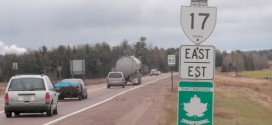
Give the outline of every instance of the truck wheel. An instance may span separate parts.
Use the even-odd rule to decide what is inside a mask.
[[[13,113],[16,115],[14,116],[19,116],[21,114],[18,112]]]
[[[122,88],[125,88],[125,85],[123,85]]]
[[[110,85],[107,85],[107,88],[110,88]]]
[[[6,116],[7,118],[11,118],[12,116],[12,112],[6,112]]]

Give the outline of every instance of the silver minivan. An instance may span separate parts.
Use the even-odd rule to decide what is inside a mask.
[[[44,75],[16,75],[11,78],[7,86],[5,93],[5,103],[4,107],[6,116],[8,118],[12,117],[13,112],[15,116],[19,116],[21,112],[22,113],[42,113],[46,112],[47,116],[51,116],[54,114],[58,114],[58,106],[57,108],[58,100],[58,95],[54,88],[52,83],[48,76]]]
[[[122,86],[124,89],[125,85],[125,80],[124,76],[122,72],[109,72],[107,79],[107,88],[110,88],[112,86]]]

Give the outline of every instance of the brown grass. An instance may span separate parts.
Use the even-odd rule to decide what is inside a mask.
[[[165,97],[164,108],[164,110],[161,116],[159,123],[159,125],[176,125],[177,121],[177,102],[176,104],[177,97],[177,93],[175,92],[168,91],[168,92]]]
[[[221,107],[217,107],[219,108],[215,108],[214,111],[214,115],[215,117],[219,117],[225,119],[231,120],[234,119],[235,115],[235,111],[233,111],[233,110]]]
[[[83,81],[88,85],[93,85],[106,83],[106,78],[100,78],[96,79],[87,79]]]
[[[215,81],[214,79],[215,87],[215,92],[220,92],[224,94],[224,96],[229,97],[238,97],[242,96],[247,98],[251,100],[251,101],[255,101],[268,108],[272,108],[272,95],[271,97],[272,92],[268,93],[265,91],[264,90],[269,88],[272,89],[272,82],[267,80],[250,78],[239,77],[227,76],[220,74],[216,74]]]
[[[2,83],[1,81],[0,86],[0,96],[4,94],[6,86],[6,83]]]
[[[214,112],[214,124],[219,125],[227,125],[231,124],[248,123],[245,121],[255,121],[253,119],[249,119],[243,114],[246,112],[241,112],[236,110],[237,107],[231,107],[234,105],[228,105],[228,103],[235,104],[235,103],[240,103],[236,105],[244,105],[244,102],[256,103],[259,106],[264,108],[265,110],[270,111],[272,110],[272,81],[261,79],[247,78],[243,77],[239,77],[234,73],[224,73],[216,72],[215,79],[214,78],[215,89]],[[165,95],[165,103],[164,110],[161,116],[160,121],[160,125],[177,125],[177,94],[170,91]],[[257,109],[249,109],[249,112],[254,114]],[[248,100],[249,101],[236,101],[240,99]],[[259,121],[263,120],[258,119],[254,119]],[[266,121],[269,119],[267,119],[263,121]],[[265,123],[260,123],[263,124]]]

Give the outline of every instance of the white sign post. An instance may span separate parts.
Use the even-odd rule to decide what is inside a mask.
[[[179,84],[178,111],[178,125],[213,125],[213,97],[213,82],[214,76],[215,48],[212,46],[204,46],[200,44],[208,38],[213,31],[215,27],[216,23],[217,7],[208,7],[208,0],[191,0],[191,6],[181,6],[181,24],[184,31],[186,35],[195,45],[182,45],[180,48],[179,73],[182,80]],[[211,89],[212,91],[206,91]],[[185,99],[186,101],[182,101]],[[190,102],[187,101],[190,100]]]
[[[175,66],[176,62],[176,60],[175,55],[168,55],[168,65],[171,66]]]
[[[180,48],[180,77],[181,79],[194,80],[212,80],[214,77],[214,65],[215,59],[214,61],[215,55],[215,50],[213,46],[206,46],[182,45]]]
[[[168,55],[168,64],[170,67],[171,73],[171,84],[172,82],[171,86],[173,92],[173,69],[171,67],[175,66],[176,64],[176,60],[175,55]]]
[[[85,60],[70,60],[70,69],[72,77],[75,75],[84,75],[85,73]]]

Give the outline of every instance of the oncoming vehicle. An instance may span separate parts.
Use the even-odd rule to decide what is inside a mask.
[[[81,101],[83,99],[87,99],[88,95],[87,90],[87,88],[85,84],[82,79],[65,79],[60,82],[56,84],[55,85],[57,89],[57,90],[59,93],[59,100],[62,100],[66,98],[77,98]]]
[[[52,83],[48,76],[44,75],[16,75],[11,78],[7,86],[4,99],[5,99],[5,103],[4,108],[7,119],[8,118],[12,117],[12,112],[13,114],[14,112],[15,116],[19,116],[21,112],[22,113],[42,113],[46,112],[47,116],[51,116],[54,114],[58,114],[58,106],[57,108],[58,100],[58,95],[54,88]]]
[[[151,76],[156,75],[154,76],[161,75],[161,72],[157,69],[151,69],[150,74]]]
[[[157,70],[156,74],[159,75],[161,75],[161,71]]]
[[[125,80],[124,76],[122,72],[109,72],[107,79],[107,88],[110,88],[112,86],[122,86],[124,89],[125,85]]]

